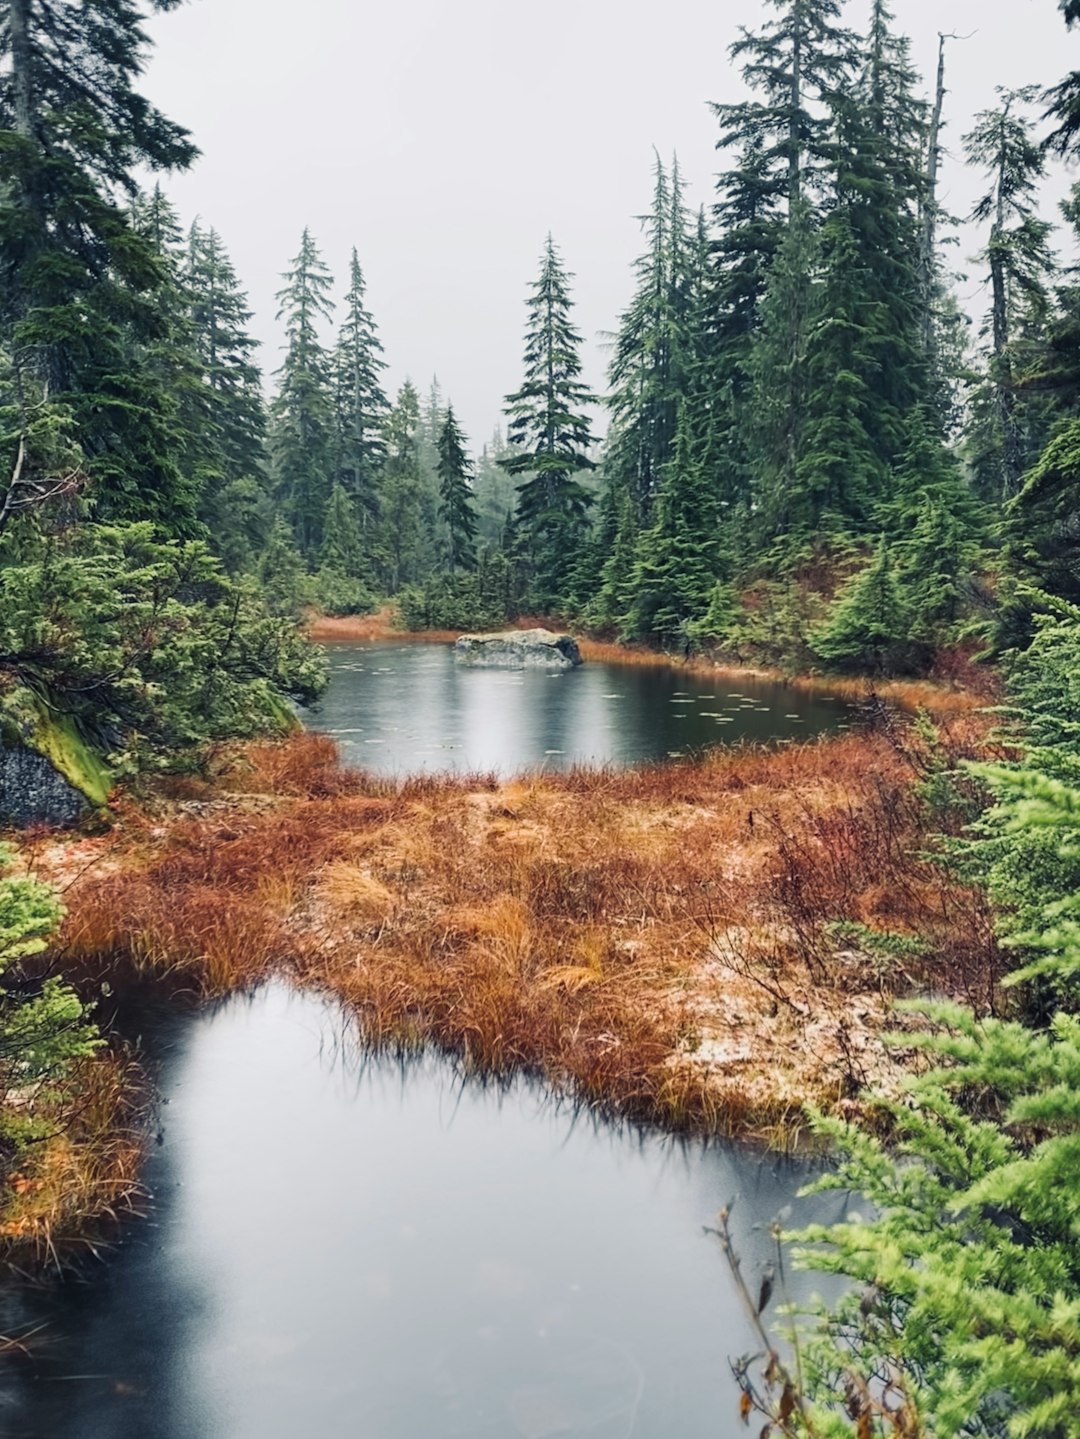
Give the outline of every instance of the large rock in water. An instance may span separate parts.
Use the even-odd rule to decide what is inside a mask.
[[[550,669],[570,669],[581,664],[582,659],[577,642],[572,636],[538,628],[529,630],[511,630],[486,634],[465,634],[458,639],[455,646],[455,658],[467,665],[516,668],[534,667]]]

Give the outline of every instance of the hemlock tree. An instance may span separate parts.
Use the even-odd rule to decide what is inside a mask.
[[[387,454],[381,483],[382,509],[380,532],[380,563],[383,586],[387,594],[396,595],[403,586],[420,578],[427,547],[424,526],[424,483],[421,466],[421,421],[419,396],[411,381],[405,380],[386,420],[385,435]]]
[[[320,322],[330,321],[333,306],[329,296],[333,281],[308,228],[304,229],[299,252],[283,277],[287,283],[277,296],[280,306],[277,317],[286,321],[286,356],[279,373],[279,389],[272,405],[271,451],[275,478],[282,503],[291,521],[302,553],[310,559],[317,554],[322,532],[322,523],[332,483],[334,413],[331,386],[331,362],[318,334]]]
[[[203,495],[202,510],[215,546],[232,573],[251,568],[268,539],[272,516],[266,481],[266,413],[260,370],[255,360],[257,344],[247,329],[252,314],[218,231],[194,223],[188,233],[185,278],[193,340],[202,370],[206,429],[213,448],[214,466]]]
[[[157,337],[156,295],[166,277],[149,238],[138,234],[123,203],[136,193],[135,172],[185,169],[197,154],[185,131],[157,111],[134,87],[150,45],[141,23],[149,13],[173,9],[179,0],[101,0],[93,5],[57,7],[38,0],[10,0],[0,23],[0,131],[6,181],[0,216],[0,341],[9,369],[2,402],[12,412],[2,440],[9,480],[0,526],[18,506],[92,471],[94,504],[103,515],[152,518],[179,530],[193,530],[199,494],[175,463],[174,406],[169,390],[141,362],[141,348]]]
[[[507,398],[508,440],[515,451],[500,462],[510,475],[526,477],[518,484],[516,514],[519,537],[531,559],[533,596],[543,608],[564,600],[585,535],[591,496],[575,476],[596,467],[588,452],[593,439],[584,409],[596,402],[581,380],[580,337],[571,322],[570,280],[549,234],[543,254],[540,275],[528,300],[524,384]]]
[[[630,585],[633,597],[623,621],[624,632],[635,638],[655,638],[667,645],[687,640],[692,624],[704,615],[717,577],[720,528],[715,492],[700,462],[696,458],[687,414],[684,410],[679,419],[674,455],[665,468],[654,524],[640,535]]]
[[[648,237],[648,250],[636,261],[637,289],[616,333],[609,375],[611,390],[607,402],[612,414],[612,431],[605,450],[604,469],[606,484],[629,492],[641,524],[648,524],[660,486],[662,473],[673,452],[683,380],[682,370],[689,291],[688,279],[689,219],[682,197],[682,183],[676,158],[669,173],[657,156],[652,210],[640,220]]]
[[[472,466],[465,448],[465,438],[455,418],[452,406],[448,406],[438,441],[438,473],[440,485],[440,514],[449,535],[449,559],[451,571],[475,568],[477,561],[476,549],[477,519],[470,481]]]
[[[814,653],[838,668],[880,674],[906,672],[918,667],[918,647],[911,638],[912,620],[911,609],[896,571],[892,555],[883,536],[873,559],[842,588],[825,620],[810,636],[809,643]]]
[[[386,455],[383,425],[389,407],[379,379],[386,367],[375,321],[366,306],[366,285],[355,247],[351,255],[349,288],[345,301],[346,312],[333,359],[336,430],[336,472],[339,482],[352,498],[364,534],[370,539],[374,536],[379,510],[378,480]]]
[[[1019,361],[1017,347],[1023,325],[1043,321],[1048,303],[1047,280],[1053,264],[1047,240],[1051,227],[1037,217],[1035,206],[1038,184],[1044,173],[1043,152],[1033,139],[1022,109],[1035,98],[1032,89],[1008,91],[999,89],[1002,103],[997,109],[979,113],[974,129],[963,138],[968,162],[985,173],[991,185],[975,206],[972,219],[990,224],[989,240],[982,256],[989,269],[992,303],[989,325],[988,407],[982,433],[973,436],[973,461],[983,494],[1005,502],[1018,492],[1023,472],[1034,456],[1030,439],[1025,434],[1024,407],[1018,403]]]

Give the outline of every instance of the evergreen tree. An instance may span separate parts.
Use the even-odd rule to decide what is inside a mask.
[[[5,201],[0,210],[0,346],[8,358],[10,389],[0,400],[13,416],[2,437],[13,507],[55,487],[63,473],[91,473],[93,502],[100,514],[146,516],[191,532],[199,495],[175,462],[173,399],[152,371],[143,371],[140,348],[158,339],[157,293],[167,278],[149,239],[137,233],[123,201],[135,193],[135,172],[186,169],[196,153],[185,131],[164,117],[134,88],[150,44],[140,23],[149,12],[174,8],[176,0],[102,0],[93,6],[57,7],[34,0],[11,0],[0,24],[0,125],[6,159]]]
[[[1023,327],[1042,322],[1047,304],[1046,280],[1052,263],[1048,243],[1049,226],[1035,214],[1036,189],[1045,169],[1042,152],[1033,140],[1022,107],[1035,97],[1031,89],[999,92],[1003,101],[997,109],[979,113],[974,129],[963,138],[968,161],[986,173],[991,185],[973,210],[973,220],[990,224],[989,240],[982,257],[988,265],[991,289],[989,387],[982,434],[974,435],[973,460],[981,490],[987,496],[1003,501],[1017,494],[1022,474],[1038,447],[1025,432],[1024,406],[1018,405],[1017,390],[1023,366],[1020,355]]]
[[[339,482],[352,497],[364,531],[373,535],[379,512],[378,477],[385,459],[383,426],[388,406],[379,378],[386,367],[375,323],[366,306],[366,286],[355,247],[351,256],[349,289],[345,300],[346,312],[333,359],[336,423],[336,470]]]
[[[397,594],[404,585],[414,583],[423,574],[426,549],[424,527],[424,482],[420,465],[421,421],[419,396],[411,382],[405,381],[387,418],[385,432],[387,453],[382,482],[382,522],[380,542],[380,568],[384,589],[391,595]]]
[[[831,170],[828,117],[820,108],[825,97],[835,93],[850,76],[854,61],[854,37],[837,23],[841,14],[840,0],[766,0],[769,9],[778,13],[755,34],[743,27],[729,54],[740,66],[743,79],[757,98],[733,104],[712,105],[721,125],[720,147],[737,149],[748,161],[759,192],[758,208],[773,208],[783,200],[790,221],[804,204],[813,204]]]
[[[358,578],[364,562],[361,533],[353,499],[341,483],[336,483],[331,491],[323,526],[323,539],[319,557],[321,569],[333,571],[345,577]]]
[[[1080,133],[1080,70],[1073,70],[1064,80],[1047,92],[1043,98],[1049,105],[1046,116],[1054,121],[1057,127],[1047,139],[1046,146],[1051,152],[1063,157],[1070,157],[1075,154]],[[1080,21],[1080,0],[1059,0],[1059,6],[1069,29]]]
[[[586,534],[586,516],[592,497],[575,476],[595,467],[588,451],[593,439],[583,409],[595,401],[581,380],[580,339],[571,322],[569,279],[550,235],[543,252],[540,274],[529,301],[524,361],[525,377],[522,386],[507,398],[508,438],[515,451],[501,462],[510,475],[526,476],[517,487],[517,521],[531,558],[534,593],[543,607],[559,603],[566,594],[568,582]]]
[[[483,446],[477,466],[473,489],[478,519],[478,534],[481,542],[493,549],[499,549],[507,513],[514,503],[514,488],[512,480],[500,462],[509,453],[501,429],[497,427],[489,441]]]
[[[896,568],[886,541],[882,537],[873,559],[843,587],[826,619],[810,636],[811,647],[818,656],[838,668],[878,674],[910,672],[920,667],[921,655],[912,638],[912,610],[896,572]]]
[[[715,493],[697,458],[686,410],[680,416],[674,456],[666,467],[654,525],[640,536],[631,582],[633,598],[623,626],[628,634],[638,638],[656,638],[666,645],[686,641],[692,624],[704,615],[717,577],[719,525]]]
[[[185,280],[193,338],[203,377],[203,431],[213,450],[213,462],[203,495],[202,512],[215,546],[231,573],[252,569],[255,557],[267,543],[273,518],[266,473],[266,409],[262,393],[261,373],[254,357],[257,346],[247,327],[252,315],[218,231],[194,223],[187,238]]]
[[[265,463],[266,414],[261,389],[261,373],[254,357],[258,347],[248,328],[252,313],[220,236],[213,227],[204,230],[196,221],[188,234],[185,279],[189,299],[194,339],[206,384],[212,396],[211,413],[224,484],[261,474]]]
[[[327,500],[332,486],[333,444],[333,411],[330,357],[320,341],[319,324],[332,316],[331,276],[308,229],[304,229],[299,252],[283,277],[287,283],[277,296],[280,307],[277,318],[286,320],[286,356],[279,373],[279,389],[272,406],[271,452],[278,493],[292,524],[302,553],[309,558],[317,554]]]
[[[451,571],[475,568],[477,562],[476,547],[477,520],[470,480],[472,465],[467,455],[465,438],[455,418],[452,406],[448,406],[438,442],[440,494],[440,514],[449,534],[449,558]]]
[[[652,211],[640,220],[648,237],[648,251],[636,262],[638,288],[616,335],[609,373],[612,426],[603,463],[606,484],[630,493],[641,524],[648,524],[665,466],[672,456],[682,388],[689,286],[688,222],[677,159],[669,174],[657,156]]]

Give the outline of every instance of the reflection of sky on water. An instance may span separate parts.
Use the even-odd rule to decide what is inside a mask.
[[[737,1396],[725,1359],[752,1343],[715,1241],[703,1232],[720,1206],[737,1196],[733,1218],[745,1270],[755,1282],[770,1249],[768,1223],[789,1206],[805,1170],[747,1149],[686,1145],[604,1125],[522,1081],[503,1089],[465,1082],[446,1063],[364,1059],[342,1036],[338,1010],[275,986],[191,1020],[165,1071],[164,1141],[148,1176],[157,1197],[152,1221],[135,1227],[108,1265],[57,1299],[31,1293],[18,1299],[24,1321],[48,1323],[55,1341],[29,1370],[0,1386],[2,1433],[12,1439],[321,1439],[546,1439],[557,1435],[612,1439],[706,1439],[734,1431]]]
[[[472,668],[456,663],[450,646],[333,644],[327,648],[332,680],[326,696],[306,722],[339,738],[349,762],[384,773],[403,774],[424,770],[494,771],[503,774],[544,767],[560,769],[575,763],[626,764],[686,754],[713,744],[798,738],[842,724],[849,710],[839,701],[804,694],[776,684],[744,682],[741,693],[727,693],[714,677],[689,675],[677,668],[591,664],[566,672]]]

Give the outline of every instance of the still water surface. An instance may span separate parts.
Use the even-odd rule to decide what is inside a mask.
[[[752,1285],[771,1250],[767,1225],[780,1213],[789,1219],[806,1170],[743,1148],[680,1146],[576,1116],[524,1081],[504,1090],[463,1083],[448,1063],[433,1059],[406,1068],[362,1055],[336,1007],[272,984],[253,998],[154,1026],[147,1051],[162,1061],[162,1130],[148,1169],[148,1218],[127,1226],[115,1254],[58,1289],[0,1290],[0,1335],[31,1334],[29,1360],[0,1367],[0,1439],[631,1439],[710,1439],[739,1432],[728,1358],[753,1346],[716,1243],[702,1229],[735,1196],[734,1227]],[[315,724],[340,737],[348,761],[389,774],[448,769],[510,772],[589,761],[616,764],[655,759],[734,739],[791,739],[846,722],[842,704],[765,684],[712,681],[668,669],[593,665],[560,674],[458,668],[448,646],[332,645],[332,682]],[[815,1217],[829,1217],[830,1201],[816,1201]]]
[[[805,1169],[742,1149],[680,1145],[591,1122],[523,1081],[503,1090],[462,1082],[447,1064],[432,1060],[404,1069],[392,1060],[366,1060],[346,1036],[336,1007],[274,986],[172,1026],[163,1081],[163,1132],[147,1177],[155,1198],[150,1219],[129,1227],[118,1251],[84,1281],[52,1295],[8,1293],[0,1306],[3,1331],[43,1324],[31,1362],[0,1377],[0,1433],[7,1439],[520,1439],[711,1439],[740,1432],[727,1356],[753,1346],[715,1240],[702,1230],[731,1199],[745,1269],[753,1284],[769,1251],[768,1220],[788,1208]]]
[[[348,762],[387,775],[451,769],[506,774],[537,768],[563,769],[574,763],[629,764],[687,754],[716,743],[803,738],[848,723],[850,710],[841,700],[805,694],[775,683],[687,674],[679,668],[590,663],[571,671],[476,669],[456,663],[451,645],[333,644],[327,647],[331,681],[323,701],[305,722],[338,738]]]

